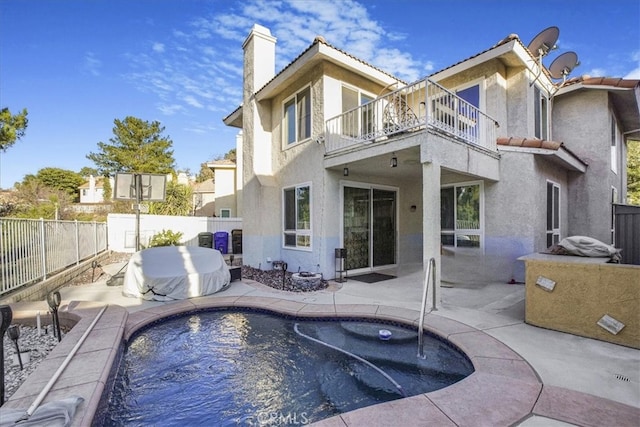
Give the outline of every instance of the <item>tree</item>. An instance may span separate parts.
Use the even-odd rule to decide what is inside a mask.
[[[98,170],[95,168],[88,167],[84,166],[78,173],[82,176],[85,177],[94,176],[94,177],[99,175]]]
[[[10,147],[18,140],[24,136],[28,123],[27,117],[28,113],[26,109],[24,109],[19,113],[13,116],[8,108],[3,108],[0,112],[0,150],[5,151]]]
[[[196,176],[196,182],[200,183],[214,178],[214,173],[212,169],[207,166],[207,162],[200,164],[200,170],[198,174]]]
[[[162,174],[171,173],[176,165],[171,148],[173,143],[169,137],[162,136],[164,129],[158,121],[148,122],[128,115],[124,120],[115,119],[113,131],[114,137],[109,139],[110,143],[98,142],[99,152],[88,154],[87,158],[95,163],[99,174],[106,177],[113,176],[118,172],[133,173],[155,173]]]
[[[45,186],[62,191],[75,198],[79,195],[79,188],[86,180],[79,174],[72,171],[59,168],[48,167],[39,170],[35,176],[31,175],[26,176],[25,180],[35,179]]]
[[[27,218],[36,219],[40,218],[49,219],[55,219],[57,214],[58,219],[71,219],[72,212],[66,210],[71,203],[71,197],[66,191],[46,185],[34,175],[27,175],[22,183],[17,183],[16,186],[15,196],[17,200],[17,205],[11,216],[21,218]]]
[[[164,215],[187,216],[192,212],[192,190],[190,186],[177,183],[175,179],[167,182],[166,193],[166,197],[164,202],[150,202],[149,214]]]
[[[629,141],[627,148],[627,203],[635,205],[640,205],[640,141]]]
[[[224,159],[230,160],[236,163],[236,149],[234,148],[230,150],[224,155]]]
[[[103,180],[103,201],[106,202],[110,201],[112,197],[112,193],[113,191],[109,177],[104,177]]]

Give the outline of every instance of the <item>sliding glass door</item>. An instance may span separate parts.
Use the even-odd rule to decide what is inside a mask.
[[[396,264],[396,221],[397,191],[374,188],[351,187],[345,186],[343,193],[343,232],[344,246],[347,250],[347,270],[370,269],[376,267]]]

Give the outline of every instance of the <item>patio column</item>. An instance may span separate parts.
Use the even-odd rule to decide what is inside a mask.
[[[436,272],[435,288],[436,296],[436,308],[440,307],[441,251],[441,239],[440,234],[441,230],[440,207],[440,188],[441,168],[439,163],[433,162],[422,163],[423,201],[423,270],[425,273],[429,261],[432,256],[435,260]],[[433,289],[430,285],[429,294],[427,300],[427,307],[431,309],[432,303],[432,295]]]

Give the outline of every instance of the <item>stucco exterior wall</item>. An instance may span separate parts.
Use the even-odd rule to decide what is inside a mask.
[[[607,243],[611,243],[611,187],[615,186],[620,194],[623,190],[623,172],[619,167],[618,174],[612,172],[610,162],[611,124],[608,96],[606,91],[591,90],[572,93],[554,98],[554,114],[553,119],[554,139],[565,142],[572,151],[589,165],[586,173],[573,175],[571,182],[573,188],[569,194],[569,235],[585,235]]]
[[[530,324],[546,328],[640,349],[640,317],[637,310],[640,305],[640,266],[605,263],[606,259],[545,255],[523,257],[526,264],[525,302],[525,321]],[[606,314],[626,325],[619,333],[613,334],[602,328],[596,323]],[[535,284],[540,276],[555,281],[555,286],[551,292]]]
[[[507,101],[505,105],[507,112],[507,121],[503,126],[502,122],[498,133],[500,136],[509,137],[513,136],[520,137],[526,137],[534,134],[534,125],[531,120],[532,116],[529,112],[530,105],[533,106],[532,95],[533,88],[530,88],[527,72],[521,69],[509,69],[507,77]]]

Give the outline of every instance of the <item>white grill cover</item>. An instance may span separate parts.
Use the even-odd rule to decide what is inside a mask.
[[[124,276],[123,295],[148,300],[164,301],[185,299],[212,294],[228,287],[230,283],[230,272],[221,253],[217,250],[204,247],[182,246],[165,246],[146,249],[136,253],[130,259]]]

